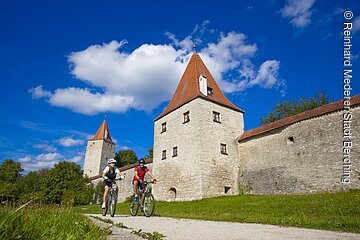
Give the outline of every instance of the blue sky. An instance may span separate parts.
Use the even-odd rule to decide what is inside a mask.
[[[359,84],[360,28],[360,8],[357,1],[314,0],[224,1],[219,2],[199,1],[178,2],[168,1],[138,1],[131,3],[120,1],[15,1],[1,0],[0,5],[0,92],[1,121],[0,128],[0,162],[8,158],[20,161],[27,171],[51,166],[61,160],[73,161],[83,165],[86,142],[97,130],[104,118],[104,113],[109,110],[108,123],[118,149],[133,149],[141,158],[153,144],[153,120],[167,104],[178,82],[191,54],[191,45],[196,44],[199,53],[228,98],[241,109],[245,110],[245,130],[258,127],[260,117],[266,115],[278,101],[313,95],[315,91],[324,90],[335,100],[342,98],[342,43],[343,12],[346,8],[354,12],[352,35],[353,88],[352,95],[359,94]]]

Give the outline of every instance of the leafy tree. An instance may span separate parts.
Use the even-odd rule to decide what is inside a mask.
[[[309,99],[305,98],[301,98],[298,102],[294,100],[290,101],[279,102],[275,107],[273,111],[268,114],[269,115],[263,118],[260,118],[261,125],[263,125],[280,120],[284,118],[298,114],[327,104],[333,100],[322,91],[320,92],[316,92],[314,96],[315,97],[310,97]]]
[[[150,147],[148,150],[148,153],[145,157],[144,155],[144,159],[153,158],[153,147]]]
[[[58,163],[51,169],[44,179],[44,183],[42,187],[42,191],[44,195],[46,203],[54,203],[61,204],[59,203],[70,204],[86,204],[90,202],[92,191],[90,187],[86,185],[87,181],[83,176],[83,172],[80,166],[74,163],[65,161]]]
[[[135,163],[138,161],[138,157],[137,157],[135,152],[132,150],[119,150],[115,155],[115,160],[117,161],[116,166],[118,167],[122,167],[129,164]]]
[[[15,162],[14,160],[10,159],[6,159],[2,164],[0,167],[0,181],[2,182],[11,183],[15,183],[15,182],[19,176],[20,177],[23,170],[21,167],[21,163],[19,162]]]
[[[21,164],[20,162],[16,162],[11,159],[6,159],[0,166],[0,195],[7,197],[16,198],[18,198],[17,190],[15,186],[17,179],[21,176],[21,172],[24,170],[21,168]]]

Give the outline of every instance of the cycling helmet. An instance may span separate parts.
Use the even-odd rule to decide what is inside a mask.
[[[139,164],[145,164],[145,160],[143,158],[139,160]]]
[[[109,164],[111,163],[115,163],[118,162],[114,159],[108,159],[107,163]]]

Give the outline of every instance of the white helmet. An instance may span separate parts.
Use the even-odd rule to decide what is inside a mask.
[[[111,163],[115,163],[118,162],[114,159],[108,159],[107,163],[109,164]]]

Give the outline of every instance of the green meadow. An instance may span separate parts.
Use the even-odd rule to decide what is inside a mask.
[[[360,233],[360,190],[353,190],[353,191],[334,193],[327,193],[303,195],[246,195],[219,197],[187,202],[168,202],[156,201],[155,215],[163,217],[184,218],[217,221],[223,221],[249,223],[256,223],[326,230]],[[74,210],[79,213],[101,213],[100,205],[74,206]],[[117,204],[117,214],[122,214],[129,215],[129,202]]]

